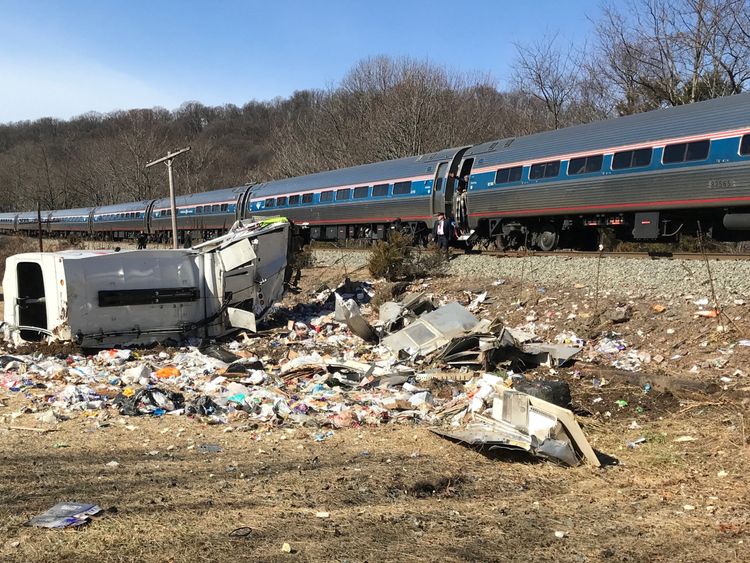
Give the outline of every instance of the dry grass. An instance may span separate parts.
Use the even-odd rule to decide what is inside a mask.
[[[335,431],[334,437],[318,444],[313,438],[314,429],[243,429],[239,420],[233,432],[186,418],[92,418],[81,414],[59,424],[55,433],[41,434],[3,429],[28,400],[0,387],[0,442],[0,561],[331,561],[467,561],[720,561],[747,560],[750,534],[746,392],[692,395],[690,400],[612,380],[604,388],[592,388],[590,375],[572,377],[581,364],[561,372],[571,385],[575,406],[598,411],[580,419],[593,448],[618,459],[620,463],[599,470],[589,467],[565,468],[546,463],[510,462],[497,455],[472,450],[433,435],[426,428],[407,424]],[[107,509],[117,508],[81,530],[51,531],[23,526],[27,519],[64,500],[94,502]],[[520,288],[510,284],[489,289],[499,305],[515,298]],[[334,271],[308,270],[302,284],[341,279]],[[220,454],[199,454],[192,445],[218,443],[225,449]],[[664,331],[636,318],[621,330]],[[12,421],[19,426],[40,426],[31,413]],[[229,533],[242,526],[252,529],[246,538],[232,538]],[[631,450],[625,444],[643,435],[648,440]],[[456,287],[472,287],[477,280],[452,280]],[[45,389],[37,389],[37,407],[45,406]],[[696,325],[671,321],[666,325],[694,330]],[[283,542],[291,544],[294,554],[281,553]],[[629,408],[618,409],[616,399],[627,399]],[[687,443],[674,441],[685,434],[696,439]],[[316,518],[318,511],[330,512],[330,519]],[[105,465],[115,459],[120,465],[113,470]],[[564,539],[555,538],[555,530],[568,533]]]
[[[97,428],[93,419],[81,418],[62,423],[58,431],[38,436],[10,430],[2,435],[0,479],[0,556],[6,561],[173,561],[203,560],[220,561],[289,559],[280,546],[290,543],[298,560],[408,561],[425,560],[601,560],[730,560],[744,553],[749,526],[746,447],[739,443],[736,410],[710,407],[687,420],[671,419],[646,423],[641,433],[663,437],[632,450],[625,449],[621,420],[587,429],[596,448],[620,458],[621,466],[598,470],[585,467],[570,469],[543,463],[508,463],[438,438],[422,428],[408,426],[338,431],[329,442],[316,443],[305,429],[223,433],[223,429],[181,419],[130,419],[139,429],[130,431],[115,419],[109,427]],[[61,500],[91,501],[115,510],[78,531],[50,531],[23,527],[25,520]],[[202,443],[220,443],[225,450],[218,454],[200,454],[189,446]],[[245,539],[232,539],[229,532],[243,526],[253,530]],[[696,437],[696,442],[676,443],[674,438],[685,433]],[[330,512],[330,519],[316,518],[317,511]],[[554,538],[557,530],[569,533],[565,540]],[[105,466],[112,459],[121,463],[115,470]]]

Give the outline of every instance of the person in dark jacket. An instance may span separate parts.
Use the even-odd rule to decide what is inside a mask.
[[[146,249],[148,240],[148,237],[146,233],[142,231],[142,232],[138,234],[137,239],[137,249]]]
[[[446,218],[444,213],[440,212],[433,226],[433,236],[438,246],[438,250],[448,253],[449,246],[453,231],[452,221]]]

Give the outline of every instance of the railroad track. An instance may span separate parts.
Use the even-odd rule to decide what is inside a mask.
[[[611,251],[607,252],[564,250],[548,251],[510,251],[482,250],[469,253],[476,255],[513,258],[544,256],[579,258],[597,258],[601,256],[605,258],[667,260],[671,259],[694,260],[750,260],[750,254],[744,253],[719,252],[695,253],[678,251],[674,252],[621,252]],[[371,247],[346,247],[331,243],[316,242],[311,245],[312,250],[324,250],[354,252],[369,252]],[[459,255],[464,252],[454,250],[453,255]]]

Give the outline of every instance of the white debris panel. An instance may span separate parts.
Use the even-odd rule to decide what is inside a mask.
[[[257,322],[283,294],[290,226],[284,218],[274,218],[258,222],[238,221],[226,235],[189,249],[119,251],[72,251],[18,254],[7,259],[3,287],[5,298],[5,337],[15,341],[72,340],[86,347],[109,347],[117,345],[143,345],[171,338],[181,340],[187,337],[214,338],[237,328],[254,331]]]

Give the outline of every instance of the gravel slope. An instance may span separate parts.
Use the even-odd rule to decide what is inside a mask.
[[[602,258],[600,262],[600,276],[599,285],[601,290],[648,291],[667,298],[685,295],[710,296],[709,276],[705,262],[698,260],[661,260]],[[597,259],[591,258],[532,256],[521,258],[510,258],[475,255],[456,255],[449,265],[448,275],[453,276],[500,278],[511,280],[522,280],[545,286],[575,286],[594,287],[596,283]],[[719,261],[714,259],[709,265],[719,300],[746,299],[750,296],[750,261],[736,260]],[[351,271],[366,266],[369,254],[365,252],[348,252],[344,250],[315,250],[313,254],[317,266],[339,266]]]

